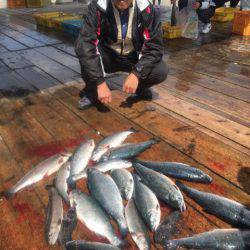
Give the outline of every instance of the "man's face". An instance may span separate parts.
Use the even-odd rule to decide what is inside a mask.
[[[116,8],[119,10],[123,11],[127,9],[131,4],[133,0],[113,0],[113,2]]]

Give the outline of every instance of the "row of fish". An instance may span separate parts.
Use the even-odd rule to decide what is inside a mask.
[[[113,227],[110,222],[111,217],[117,224],[121,235],[124,239],[129,231],[139,249],[150,249],[150,240],[147,227],[154,232],[158,243],[163,243],[160,239],[164,238],[163,245],[173,249],[183,246],[189,248],[202,248],[201,240],[209,243],[215,237],[218,241],[218,248],[213,245],[211,249],[245,249],[237,246],[249,246],[245,236],[250,234],[248,230],[223,231],[217,230],[188,238],[169,241],[171,233],[166,237],[162,237],[162,225],[160,225],[161,213],[159,199],[181,212],[185,211],[186,207],[181,190],[197,202],[207,211],[234,225],[242,227],[250,227],[250,211],[241,204],[223,197],[193,189],[180,182],[174,183],[169,177],[193,182],[212,183],[212,178],[201,170],[183,163],[143,161],[134,158],[157,142],[153,139],[145,142],[122,144],[129,135],[136,131],[128,130],[106,137],[96,145],[93,139],[80,144],[75,150],[72,155],[67,153],[55,155],[39,164],[29,172],[9,190],[5,192],[6,197],[10,197],[19,191],[57,172],[53,185],[48,187],[49,191],[49,204],[47,209],[46,228],[46,237],[50,245],[59,240],[64,249],[117,249],[124,246],[125,242],[115,234]],[[111,244],[107,244],[81,241],[73,241],[71,236],[76,224],[76,217],[92,231],[108,239]],[[90,195],[85,194],[76,188],[76,182],[86,177]],[[71,207],[66,216],[63,216],[63,204],[62,199]],[[234,235],[241,235],[243,240],[236,241]],[[131,174],[127,169],[133,166],[136,172]],[[127,200],[128,204],[124,208],[122,199]],[[105,175],[108,170],[110,175]],[[224,248],[220,247],[224,244]]]

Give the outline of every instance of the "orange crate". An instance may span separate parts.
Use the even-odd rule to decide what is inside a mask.
[[[241,35],[246,36],[250,36],[250,11],[237,11],[236,10],[234,19],[232,32]]]
[[[8,0],[8,8],[25,8],[26,6],[25,0]]]

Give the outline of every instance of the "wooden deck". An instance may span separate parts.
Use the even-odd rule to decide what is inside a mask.
[[[166,59],[170,67],[170,74],[165,82],[153,88],[155,99],[151,102],[126,102],[127,95],[120,91],[121,79],[115,78],[109,83],[113,89],[113,99],[108,113],[98,112],[94,107],[84,111],[77,110],[78,93],[82,86],[79,64],[74,52],[72,42],[68,38],[57,33],[37,29],[31,14],[33,10],[26,9],[18,10],[0,10],[0,186],[0,191],[7,189],[23,176],[32,166],[50,155],[67,150],[71,151],[84,139],[93,138],[97,141],[112,133],[133,127],[141,131],[129,139],[133,141],[142,141],[157,136],[161,142],[142,154],[141,158],[160,161],[176,161],[191,164],[208,173],[213,179],[213,183],[209,185],[188,183],[192,187],[222,195],[240,202],[250,207],[250,131],[249,127],[250,121],[250,39],[230,35],[230,24],[216,26],[211,34],[200,38],[196,42],[180,39],[166,42]],[[60,249],[59,246],[49,247],[45,241],[44,234],[45,209],[48,199],[48,194],[44,187],[53,178],[49,178],[29,189],[19,193],[11,200],[0,199],[0,249]],[[185,197],[188,209],[184,214],[184,218],[175,237],[189,236],[215,228],[228,228],[232,226],[204,212],[199,206],[190,199]],[[79,222],[73,238],[78,239],[98,240],[96,236],[89,232]],[[168,206],[162,204],[162,221],[171,210]],[[129,246],[125,249],[136,249],[132,239],[128,237]],[[83,10],[78,6],[66,6],[74,12]],[[81,182],[80,187],[86,190],[85,182]],[[152,244],[153,250],[161,247]]]

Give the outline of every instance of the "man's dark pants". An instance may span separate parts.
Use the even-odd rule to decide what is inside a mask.
[[[100,45],[98,48],[100,53],[105,73],[126,72],[130,73],[132,71],[133,67],[138,61],[138,57],[136,52],[132,53],[127,56],[119,56],[112,51],[108,49],[103,49]],[[162,82],[167,78],[168,70],[167,66],[165,62],[161,60],[159,63],[157,63],[149,74],[146,79],[139,79],[139,84],[137,89],[137,93],[153,86]],[[97,100],[97,87],[95,83],[88,75],[87,72],[85,72],[83,67],[81,67],[82,77],[86,85],[83,91],[82,90],[83,94],[92,100]]]
[[[201,22],[205,24],[210,23],[210,18],[214,16],[215,12],[215,9],[217,9],[213,6],[211,6],[207,9],[198,9],[196,10],[198,17],[198,18]],[[179,0],[178,7],[179,5],[179,10],[180,10],[185,7],[187,6],[188,2],[188,0]]]

